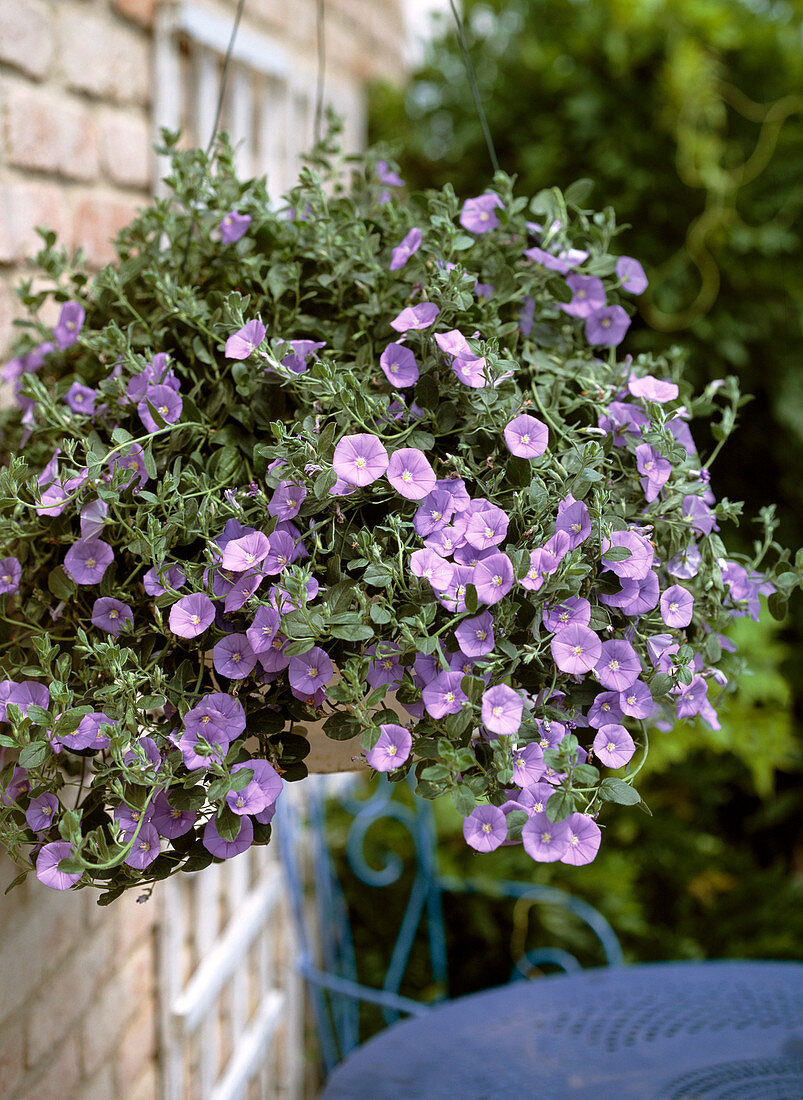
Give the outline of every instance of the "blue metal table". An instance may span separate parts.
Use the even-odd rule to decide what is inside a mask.
[[[801,1100],[803,1096],[803,964],[754,961],[652,963],[620,969],[589,970],[509,985],[446,1003],[419,1017],[397,1023],[359,1048],[329,1078],[322,1100],[378,1100],[382,1098],[473,1100],[626,1100]]]

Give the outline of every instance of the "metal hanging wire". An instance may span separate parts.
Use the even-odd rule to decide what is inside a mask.
[[[455,20],[460,45],[475,105],[494,172],[499,171],[499,164],[486,116],[482,104],[477,83],[475,71],[468,50],[463,25],[454,0],[449,0],[451,9]]]

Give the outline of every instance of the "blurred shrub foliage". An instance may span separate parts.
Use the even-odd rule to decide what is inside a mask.
[[[731,372],[755,398],[743,413],[739,451],[726,451],[715,474],[724,493],[756,509],[766,502],[769,484],[780,487],[782,532],[791,544],[803,544],[803,373],[800,368],[803,309],[803,247],[799,217],[803,199],[803,12],[785,0],[463,0],[468,46],[502,168],[518,174],[522,194],[592,176],[596,205],[610,204],[629,227],[620,238],[620,251],[640,258],[652,283],[628,339],[633,352],[683,344],[698,385]],[[613,923],[631,960],[701,957],[798,957],[803,931],[803,848],[799,815],[801,762],[790,684],[803,683],[803,608],[787,629],[741,621],[733,637],[757,668],[716,733],[696,722],[670,738],[654,734],[644,798],[661,813],[611,823],[602,854],[580,873],[549,865],[538,868],[538,881],[563,886],[597,906]],[[404,90],[383,84],[372,94],[371,139],[396,142],[410,189],[452,182],[460,196],[479,194],[489,183],[492,172],[450,15],[445,17],[442,32]],[[451,996],[507,980],[521,914],[503,913],[496,903],[460,896],[460,920],[447,920],[454,959]],[[449,873],[531,879],[533,867],[513,848],[478,857],[466,848],[447,807],[438,807],[442,869]],[[377,980],[386,944],[360,915],[374,911],[369,889],[354,881],[347,886],[365,980]]]

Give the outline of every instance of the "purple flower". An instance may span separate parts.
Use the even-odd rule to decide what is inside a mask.
[[[404,309],[390,322],[390,326],[398,332],[405,332],[411,330],[423,330],[432,324],[441,310],[433,303],[425,302],[413,307],[408,307]]]
[[[25,816],[26,822],[34,832],[45,832],[49,830],[55,818],[56,813],[59,808],[59,801],[56,795],[48,792],[30,800]]]
[[[649,503],[655,500],[671,474],[671,465],[660,453],[656,448],[647,444],[642,444],[636,447],[637,469],[642,476],[641,484],[645,494],[645,499]]]
[[[519,582],[521,586],[529,590],[536,591],[543,586],[545,577],[555,572],[561,560],[545,548],[538,548],[530,552],[530,565],[526,575]]]
[[[391,455],[387,468],[387,478],[391,485],[406,499],[421,500],[428,496],[434,488],[437,480],[436,475],[424,453],[416,448],[401,448]]]
[[[561,862],[577,866],[588,864],[594,860],[600,847],[601,839],[601,830],[593,818],[586,814],[578,813],[572,813],[562,824],[566,825],[569,831],[567,850],[561,858]]]
[[[459,217],[459,221],[462,227],[470,232],[481,234],[489,231],[499,226],[499,220],[495,213],[495,209],[503,206],[501,198],[494,193],[486,193],[482,195],[466,200],[463,206]]]
[[[649,375],[638,378],[632,371],[628,383],[628,390],[632,396],[657,403],[664,403],[674,400],[678,397],[679,390],[676,383],[657,379]]]
[[[587,317],[585,323],[585,333],[588,343],[594,346],[616,346],[621,342],[630,325],[630,318],[624,309],[617,304],[599,309]]]
[[[566,259],[558,257],[538,247],[534,247],[524,251],[523,255],[531,261],[561,274],[566,274],[570,269],[571,265]]]
[[[404,670],[398,658],[399,648],[395,643],[382,642],[367,649],[366,655],[374,657],[369,666],[366,679],[370,687],[374,689],[384,684],[388,684],[395,688],[400,685]]]
[[[36,866],[36,876],[40,882],[52,889],[63,891],[68,889],[81,879],[82,874],[62,872],[58,870],[58,865],[61,860],[72,857],[73,853],[71,845],[65,841],[56,841],[43,846],[37,857]]]
[[[210,819],[205,827],[202,839],[203,845],[215,858],[228,859],[240,854],[249,848],[253,840],[253,824],[249,817],[243,815],[240,819],[240,827],[239,832],[233,841],[226,841],[220,835],[216,827],[214,818]]]
[[[404,186],[404,181],[395,171],[391,170],[385,160],[379,160],[376,166],[376,175],[380,182],[387,186],[401,187]]]
[[[148,432],[158,432],[162,426],[158,424],[152,415],[148,406],[150,404],[166,424],[174,424],[181,415],[183,407],[182,399],[170,386],[164,385],[149,386],[145,395],[138,404],[137,409],[141,421]]]
[[[177,393],[180,389],[180,383],[174,372],[169,366],[169,356],[165,353],[157,353],[144,369],[130,378],[126,391],[127,396],[132,402],[139,403],[146,395],[148,390],[158,385],[165,385]]]
[[[450,671],[440,673],[423,688],[422,695],[422,700],[428,714],[432,717],[438,719],[450,714],[459,712],[467,698],[461,689],[462,673]]]
[[[279,342],[286,343],[293,349],[293,353],[281,359],[281,364],[299,375],[307,370],[307,358],[326,346],[326,341],[296,340]]]
[[[82,539],[75,542],[66,553],[64,564],[64,569],[67,574],[77,585],[93,585],[99,583],[114,557],[111,547],[99,539]]]
[[[108,460],[108,466],[113,476],[120,471],[129,471],[129,478],[121,482],[119,486],[121,490],[130,486],[137,479],[141,488],[149,479],[144,460],[144,451],[137,443],[130,443],[118,454],[112,455]]]
[[[545,811],[533,813],[522,828],[522,842],[525,850],[530,857],[539,862],[554,862],[562,859],[568,849],[571,829],[566,820],[556,823],[550,822]]]
[[[415,385],[419,377],[419,369],[412,351],[399,342],[388,344],[380,357],[380,365],[385,375],[390,383],[400,389]]]
[[[76,343],[85,319],[85,312],[82,306],[76,302],[66,302],[62,307],[57,325],[53,328],[53,335],[57,345],[63,350]]]
[[[111,742],[107,733],[103,731],[103,726],[113,726],[117,723],[104,712],[95,712],[84,716],[73,733],[61,735],[60,740],[68,749],[75,750],[91,749],[96,750],[107,748]]]
[[[237,573],[252,569],[267,557],[271,548],[271,543],[268,536],[261,532],[255,532],[228,541],[223,549],[221,560],[221,567],[226,570],[230,570]]]
[[[412,746],[412,736],[409,730],[397,724],[382,724],[380,736],[375,745],[365,753],[367,763],[378,772],[385,772],[393,770],[406,762],[410,754]]]
[[[625,436],[640,438],[642,428],[650,422],[644,412],[636,407],[626,402],[612,402],[606,407],[605,414],[600,417],[598,423],[599,427],[612,434],[614,446],[619,447],[624,447],[627,441]]]
[[[252,625],[246,630],[246,635],[253,652],[258,655],[268,650],[277,634],[280,623],[280,615],[276,609],[262,606],[257,610]]]
[[[149,569],[143,577],[143,586],[147,594],[153,596],[163,595],[169,587],[174,590],[179,590],[187,580],[183,570],[178,566],[171,566],[166,569],[164,565]]]
[[[699,536],[707,535],[711,533],[715,526],[713,513],[706,503],[698,496],[691,494],[684,496],[682,503],[682,519],[691,525],[695,533]]]
[[[654,558],[654,549],[648,540],[636,531],[629,530],[612,532],[609,540],[603,540],[602,561],[605,567],[615,573],[618,577],[639,580],[644,579],[651,570]],[[622,561],[612,561],[605,558],[611,547],[623,547],[630,551],[630,555]]]
[[[225,757],[229,742],[227,736],[218,729],[210,725],[203,733],[197,730],[185,730],[176,742],[182,754],[184,765],[190,770],[211,767],[213,760],[222,761]],[[208,743],[209,748],[203,743]]]
[[[102,532],[108,512],[108,504],[104,501],[98,499],[83,506],[80,513],[80,527],[82,539],[92,539]]]
[[[492,504],[486,504],[480,511],[474,506],[468,514],[468,520],[465,530],[466,541],[477,550],[495,549],[505,539],[509,524],[509,516],[503,510]]]
[[[531,458],[538,457],[546,451],[548,444],[548,429],[546,425],[528,414],[521,414],[509,422],[503,431],[506,444],[510,452],[518,457]]]
[[[485,605],[493,605],[499,602],[512,588],[514,577],[514,571],[510,559],[503,553],[494,553],[478,562],[474,568],[471,580],[476,588],[478,601]]]
[[[624,726],[617,724],[607,724],[600,727],[593,741],[593,750],[599,760],[608,767],[617,768],[624,766],[632,757],[635,750],[635,745],[629,733]]]
[[[246,634],[242,633],[234,633],[228,635],[219,641],[213,648],[213,664],[216,672],[230,679],[243,679],[249,675],[256,663],[256,656],[251,649]]]
[[[573,550],[588,538],[591,533],[591,524],[588,509],[583,501],[576,501],[571,495],[560,502],[555,527],[555,532],[565,532],[568,539],[567,551]]]
[[[683,628],[690,624],[693,614],[694,598],[691,593],[680,585],[673,585],[664,591],[660,599],[661,615],[665,624],[674,628]]]
[[[11,556],[0,559],[0,594],[9,594],[18,590],[20,584],[22,571],[19,561],[14,556]]]
[[[289,480],[284,480],[279,483],[274,492],[268,505],[268,514],[282,520],[290,520],[296,517],[307,495],[307,491],[304,486]]]
[[[135,840],[129,853],[124,860],[125,864],[140,870],[145,869],[157,859],[161,852],[159,832],[149,819],[142,826]]]
[[[194,593],[182,598],[172,605],[169,616],[169,627],[173,633],[182,638],[194,638],[204,632],[213,622],[215,617],[215,607],[211,599],[207,595]]]
[[[460,565],[454,565],[451,579],[448,586],[438,598],[441,605],[454,612],[461,612],[466,610],[465,598],[467,584],[475,581],[474,568]]]
[[[505,815],[501,808],[488,804],[477,806],[463,821],[463,834],[466,841],[471,847],[481,852],[491,852],[500,846],[507,838],[507,825]]]
[[[428,580],[436,591],[442,592],[447,589],[451,581],[454,570],[453,565],[431,549],[422,549],[413,552],[410,558],[410,565],[413,575]]]
[[[171,840],[186,834],[192,827],[197,817],[197,813],[192,810],[180,810],[171,805],[168,796],[163,790],[156,795],[152,805],[151,823],[161,836]]]
[[[423,538],[440,529],[446,527],[455,511],[454,499],[451,494],[444,490],[436,487],[421,503],[413,519],[414,528],[417,534]]]
[[[236,243],[247,231],[252,219],[250,215],[244,214],[239,214],[236,209],[230,211],[220,222],[219,229],[221,242],[224,244]]]
[[[549,632],[556,633],[573,623],[577,623],[584,626],[588,626],[590,620],[591,608],[588,600],[578,597],[569,597],[558,605],[554,605],[545,609],[542,615],[542,620],[545,627]]]
[[[336,446],[333,458],[333,469],[338,476],[350,484],[362,487],[375,481],[387,471],[389,462],[387,451],[378,437],[370,434],[357,434],[342,437]]]
[[[659,599],[659,583],[657,575],[652,570],[647,573],[645,578],[637,580],[622,577],[620,592],[608,595],[604,594],[599,595],[600,602],[606,605],[620,608],[623,614],[630,616],[640,616],[655,608]]]
[[[642,670],[639,658],[630,643],[622,639],[612,639],[602,643],[600,656],[595,667],[597,677],[602,685],[611,690],[622,691],[630,687],[638,678]]]
[[[117,635],[121,632],[124,622],[133,622],[133,612],[130,606],[116,599],[108,597],[102,597],[95,600],[92,610],[91,621],[93,625],[113,635]]]
[[[314,647],[300,656],[295,656],[290,659],[288,671],[288,676],[293,693],[299,698],[303,699],[313,695],[320,688],[329,682],[333,674],[333,665],[327,654],[319,647]]]
[[[514,750],[512,754],[513,776],[513,783],[522,788],[534,786],[545,774],[545,766],[543,762],[543,749],[537,742],[532,742],[519,749]]]
[[[225,347],[225,355],[227,359],[246,360],[264,339],[266,331],[264,324],[257,318],[247,323],[227,340]]]
[[[145,823],[150,822],[153,812],[153,805],[151,804],[144,813],[139,809],[130,807],[124,803],[114,809],[114,818],[127,840],[135,832],[140,821],[144,815]]]
[[[656,709],[649,687],[638,679],[630,687],[620,692],[619,699],[619,705],[623,713],[628,716],[643,720],[651,717]]]
[[[419,249],[422,241],[422,234],[420,229],[416,228],[412,228],[406,235],[399,245],[394,248],[392,252],[392,257],[389,270],[394,271],[398,270],[404,266],[409,258]]]
[[[691,579],[698,574],[701,561],[701,554],[696,545],[692,544],[669,561],[666,566],[667,573],[679,579]]]
[[[489,611],[484,611],[475,617],[463,620],[455,629],[455,637],[462,653],[469,657],[475,658],[489,654],[493,651],[495,642],[493,627],[493,617]]]
[[[596,666],[602,652],[602,644],[599,638],[591,629],[578,623],[574,623],[567,626],[551,639],[550,648],[554,661],[561,671],[574,674],[584,674]]]
[[[642,266],[636,259],[625,256],[617,258],[616,273],[622,285],[622,289],[635,295],[640,295],[649,284]]]
[[[483,388],[490,382],[486,373],[487,363],[485,357],[463,356],[455,356],[450,367],[460,381],[472,388]]]
[[[283,785],[281,778],[268,761],[256,758],[232,766],[232,774],[247,768],[253,772],[254,777],[242,792],[230,792],[226,799],[234,812],[258,815],[272,807],[282,792]],[[240,795],[244,795],[242,804],[239,803]]]
[[[570,275],[566,280],[567,285],[574,295],[569,303],[561,304],[559,308],[569,315],[578,318],[586,318],[604,307],[606,299],[604,287],[600,279],[592,276]]]
[[[487,689],[482,695],[482,721],[486,728],[494,734],[511,736],[517,732],[521,724],[523,709],[523,701],[519,693],[507,685],[500,684]]]
[[[75,380],[63,396],[63,400],[74,413],[83,413],[90,416],[95,413],[95,401],[97,397],[97,391]]]

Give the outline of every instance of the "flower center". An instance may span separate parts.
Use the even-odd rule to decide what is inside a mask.
[[[12,578],[10,574],[4,574],[2,577],[2,581],[7,584],[11,583],[12,582]]]
[[[360,469],[366,466],[366,459],[362,456],[356,457],[355,463],[356,467]]]
[[[43,806],[41,812],[46,816],[50,816],[53,811],[52,807],[48,806]]]
[[[401,480],[407,483],[413,480],[413,474],[409,470],[405,470],[401,475]]]
[[[630,695],[632,696],[627,697],[627,703],[632,706],[637,702],[636,698],[634,695]]]
[[[157,408],[157,410],[163,418],[167,418],[166,417],[169,411],[167,405],[162,405]]]
[[[520,437],[520,441],[525,444],[529,444],[530,442],[530,438],[529,434],[524,434]]]
[[[389,755],[394,756],[397,754],[398,748],[394,745],[389,746],[387,751]]]
[[[271,644],[273,649],[280,650],[282,647],[282,642],[279,638],[275,638]]]
[[[190,622],[194,625],[199,625],[200,623],[200,617],[197,615],[192,615],[190,618]]]
[[[503,584],[503,578],[499,575],[495,575],[492,580],[492,582],[497,588]]]
[[[606,317],[601,320],[601,327],[607,330],[611,327],[611,322],[610,318]]]
[[[672,602],[669,606],[669,610],[672,612],[676,612],[678,609],[678,603],[676,602]]]
[[[487,539],[492,539],[494,535],[493,531],[490,527],[486,526],[484,534]]]
[[[73,396],[73,400],[77,403],[81,403],[83,400],[83,395],[79,393]]]
[[[576,297],[579,301],[585,299],[587,295],[585,290],[580,289],[576,291]]]
[[[606,751],[610,752],[614,751],[615,747],[616,747],[614,743],[612,742],[608,742],[606,746]]]
[[[494,717],[499,717],[502,712],[502,706],[496,706],[492,708],[492,713]]]
[[[619,666],[618,660],[614,659],[609,662],[609,669],[613,671],[618,670]]]
[[[139,841],[139,849],[146,852],[150,850],[150,843],[147,841]]]
[[[119,616],[119,612],[115,609],[109,610],[109,619],[116,620]]]
[[[559,621],[566,623],[569,619],[569,614],[567,611],[563,611],[559,616]]]
[[[476,638],[481,641],[485,641],[487,637],[487,633],[484,630],[478,629],[475,633]]]
[[[571,529],[576,533],[580,533],[582,529],[582,527],[580,523],[575,523],[571,525]]]
[[[541,835],[541,842],[546,845],[550,844],[552,838],[550,833],[545,831]]]
[[[93,557],[86,560],[86,567],[92,569],[96,567],[96,561]]]
[[[576,656],[582,655],[583,651],[582,646],[574,646],[572,651]]]
[[[238,652],[232,654],[232,660],[234,663],[238,663],[242,660],[242,655]]]
[[[456,697],[454,692],[450,691],[451,692],[446,693],[445,698],[446,702],[450,704],[454,702]]]
[[[397,363],[393,363],[388,365],[388,369],[391,373],[395,373],[397,372],[399,368]]]

